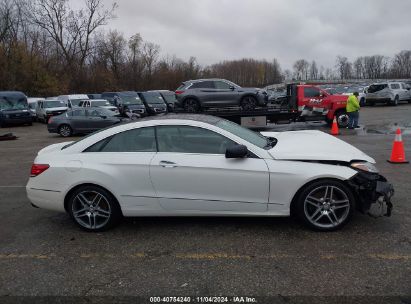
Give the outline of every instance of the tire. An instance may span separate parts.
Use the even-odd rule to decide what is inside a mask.
[[[189,98],[185,100],[183,105],[185,112],[191,113],[195,113],[200,112],[201,107],[199,103],[196,99],[192,98]]]
[[[241,107],[243,111],[251,111],[255,109],[257,105],[257,101],[255,97],[251,96],[246,96],[242,98],[241,103]]]
[[[106,190],[97,186],[85,185],[75,190],[70,197],[67,204],[67,210],[70,216],[77,225],[83,230],[91,232],[97,232],[104,231],[117,225],[122,217],[122,213],[118,203],[114,196]]]
[[[73,131],[71,127],[67,124],[63,124],[58,127],[58,133],[63,137],[70,137],[73,133]]]
[[[397,94],[394,99],[391,103],[392,106],[398,106],[399,101],[399,97]]]
[[[340,128],[344,128],[348,127],[349,123],[349,117],[346,111],[339,111],[341,112],[337,112],[336,115],[337,123]]]
[[[334,231],[340,229],[348,223],[352,217],[355,207],[355,199],[350,189],[343,183],[337,180],[329,179],[324,179],[309,184],[303,188],[297,198],[296,204],[294,209],[298,217],[305,225],[311,229],[319,231]]]

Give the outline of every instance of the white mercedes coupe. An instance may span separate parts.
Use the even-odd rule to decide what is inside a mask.
[[[312,229],[324,231],[335,230],[345,225],[356,210],[367,213],[374,209],[381,215],[389,215],[392,207],[390,199],[393,194],[393,187],[375,168],[373,159],[354,147],[334,137],[319,131],[268,132],[260,134],[218,117],[202,115],[171,114],[118,125],[105,129],[74,142],[54,144],[39,151],[31,170],[31,175],[26,188],[28,197],[33,206],[68,213],[79,226],[88,231],[101,231],[114,226],[123,217],[162,216],[287,216],[294,215]]]

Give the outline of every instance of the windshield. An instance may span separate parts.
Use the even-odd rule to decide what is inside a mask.
[[[76,107],[76,106],[78,107],[81,101],[84,101],[84,99],[71,99],[70,101],[71,105]]]
[[[380,91],[388,87],[388,85],[386,84],[378,84],[376,85],[371,85],[368,90],[369,93],[372,93]]]
[[[103,106],[111,106],[110,102],[106,100],[98,100],[96,101],[91,101],[91,105],[94,106],[98,107]]]
[[[163,92],[162,94],[167,103],[173,103],[177,102],[177,100],[175,96],[175,93],[173,92],[169,92],[165,93]]]
[[[28,104],[26,98],[22,97],[14,96],[4,96],[0,97],[0,110],[21,110],[26,109],[28,108]]]
[[[153,92],[145,92],[147,93],[142,93],[145,99],[148,104],[162,104],[165,102],[160,94],[161,93]]]
[[[43,103],[43,107],[46,108],[53,108],[62,107],[66,107],[65,102],[63,101],[57,100],[53,100],[51,101],[44,101]]]
[[[121,98],[121,103],[125,105],[141,105],[142,103],[141,99],[139,97],[135,97],[123,96]]]
[[[261,148],[266,148],[268,143],[268,139],[262,135],[256,132],[252,131],[237,124],[226,120],[221,120],[215,125],[217,126],[224,130],[229,132]]]

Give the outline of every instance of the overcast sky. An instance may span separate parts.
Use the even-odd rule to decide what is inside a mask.
[[[247,57],[270,60],[274,57],[278,59],[283,69],[292,67],[293,62],[298,59],[316,60],[321,65],[334,67],[335,57],[340,54],[352,59],[358,56],[378,54],[390,56],[404,49],[411,49],[411,0],[230,0],[116,0],[119,6],[116,12],[117,18],[110,22],[109,27],[121,31],[128,37],[137,32],[141,34],[143,39],[161,45],[162,55],[169,54],[186,60],[191,56],[195,56],[200,64],[205,65],[229,59],[237,59]],[[111,1],[103,0],[108,5]]]

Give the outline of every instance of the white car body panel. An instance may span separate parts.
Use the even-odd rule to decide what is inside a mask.
[[[277,132],[261,132],[264,136],[278,138],[278,143],[274,148],[269,150],[269,152],[275,159],[288,160],[333,160],[349,162],[353,160],[362,160],[375,163],[375,160],[356,148],[335,137],[320,131],[314,130],[305,130],[303,131]]]
[[[50,168],[38,176],[30,178],[26,188],[28,197],[33,204],[42,208],[64,212],[64,199],[69,191],[78,185],[89,183],[95,184],[105,188],[115,196],[119,203],[124,216],[203,216],[207,215],[236,216],[288,216],[290,212],[290,204],[297,190],[309,181],[324,177],[346,180],[358,173],[350,167],[299,161],[310,158],[314,160],[333,160],[350,161],[355,158],[373,162],[374,160],[350,145],[319,131],[303,131],[278,133],[266,132],[262,134],[278,137],[278,145],[268,151],[255,146],[236,136],[215,126],[199,121],[172,119],[165,120],[148,120],[116,126],[97,133],[61,150],[66,145],[71,142],[55,144],[40,150],[35,160],[35,164],[49,164]],[[202,127],[217,132],[240,144],[245,144],[258,158],[226,159],[224,155],[214,154],[143,152],[110,153],[104,152],[81,152],[86,148],[111,135],[138,127],[175,124]],[[161,161],[167,161],[166,166],[159,165]]]

